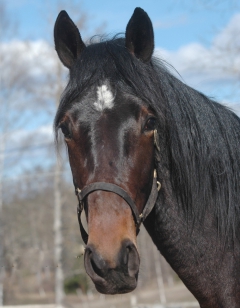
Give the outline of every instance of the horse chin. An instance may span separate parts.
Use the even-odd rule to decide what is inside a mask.
[[[125,277],[124,282],[120,277],[119,279],[114,281],[114,283],[112,280],[108,281],[107,280],[103,281],[100,283],[95,283],[95,287],[97,291],[103,294],[111,295],[122,294],[128,293],[134,290],[137,286],[137,277],[136,279],[131,277]]]
[[[121,294],[128,293],[132,291],[137,287],[138,277],[138,270],[137,273],[136,272],[134,276],[131,276],[127,273],[119,269],[109,269],[103,277],[99,277],[99,276],[95,274],[90,276],[94,284],[97,291],[103,294],[110,294],[108,295]]]

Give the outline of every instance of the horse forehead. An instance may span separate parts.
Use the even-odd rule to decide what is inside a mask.
[[[96,89],[96,99],[94,103],[93,102],[94,107],[97,111],[101,112],[106,109],[112,109],[114,106],[114,96],[112,91],[110,87],[107,83],[105,83],[100,86],[97,86]]]

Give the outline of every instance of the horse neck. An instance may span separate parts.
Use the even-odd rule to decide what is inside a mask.
[[[236,307],[240,301],[240,276],[233,278],[233,273],[237,270],[240,274],[240,268],[239,263],[240,255],[239,246],[233,255],[233,251],[224,251],[222,245],[217,233],[212,226],[213,222],[212,216],[208,214],[204,221],[204,225],[199,221],[192,221],[191,217],[187,217],[175,195],[171,185],[170,178],[162,182],[162,186],[157,203],[152,212],[146,220],[144,224],[153,241],[159,250],[187,287],[197,299],[202,307],[210,308],[211,307],[220,307],[217,303],[223,303],[222,307]],[[224,295],[227,288],[229,296]]]

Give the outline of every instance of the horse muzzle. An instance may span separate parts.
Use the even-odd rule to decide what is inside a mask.
[[[138,276],[140,260],[137,250],[136,246],[129,240],[124,240],[115,258],[114,266],[109,262],[103,258],[93,245],[87,245],[84,259],[86,271],[91,278],[94,283],[96,288],[100,293],[107,294],[117,294],[126,293],[130,292],[136,288]]]

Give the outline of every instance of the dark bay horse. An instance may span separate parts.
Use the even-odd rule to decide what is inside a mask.
[[[136,237],[142,222],[159,250],[199,302],[202,307],[240,308],[240,120],[233,112],[186,85],[171,74],[162,61],[153,57],[154,39],[152,24],[147,14],[141,8],[136,8],[126,28],[125,37],[115,37],[110,40],[102,40],[85,45],[77,28],[65,11],[60,12],[55,25],[54,34],[56,50],[61,61],[69,69],[70,75],[68,84],[62,96],[55,120],[56,137],[59,128],[62,132],[67,146],[76,194],[79,200],[78,213],[80,229],[86,247],[84,259],[86,270],[100,293],[112,294],[128,292],[136,288],[140,261],[136,243]],[[89,234],[85,232],[81,222],[81,210],[86,212]]]

